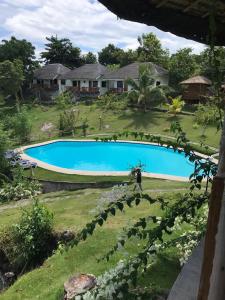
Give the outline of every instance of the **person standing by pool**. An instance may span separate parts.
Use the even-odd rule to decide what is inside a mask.
[[[134,188],[134,191],[137,187],[142,191],[143,191],[142,186],[142,177],[141,168],[136,168],[136,184]]]

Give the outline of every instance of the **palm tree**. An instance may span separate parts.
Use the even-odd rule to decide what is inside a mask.
[[[129,93],[129,95],[132,99],[136,99],[138,104],[143,104],[144,110],[146,113],[146,104],[150,97],[150,94],[154,86],[153,72],[151,66],[148,64],[141,64],[139,67],[139,75],[138,82],[130,78],[129,77],[126,81],[127,85],[130,85],[132,89]]]
[[[183,102],[181,96],[177,96],[179,97],[171,98],[171,104],[167,104],[168,108],[168,112],[174,115],[175,116],[182,111],[182,109],[184,105],[184,100]]]

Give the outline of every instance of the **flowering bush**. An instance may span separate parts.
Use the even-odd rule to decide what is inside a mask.
[[[40,194],[40,186],[37,182],[32,180],[33,181],[25,181],[13,183],[5,183],[0,190],[0,202],[5,202],[12,201],[12,200],[16,201],[24,199],[27,199],[37,195]]]
[[[188,230],[182,234],[179,240],[176,244],[176,246],[178,250],[180,258],[179,259],[181,266],[185,264],[192,253],[193,249],[197,246],[204,234],[206,230],[207,219],[208,213],[208,206],[207,204],[203,206],[203,208],[202,212],[198,213],[193,219],[191,215],[188,216],[188,222],[191,226],[189,230]],[[175,225],[173,229],[180,229],[181,221],[181,216],[176,219]]]

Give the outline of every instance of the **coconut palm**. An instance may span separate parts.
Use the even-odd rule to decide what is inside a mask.
[[[147,102],[150,98],[150,94],[154,87],[153,71],[152,70],[151,66],[148,64],[141,64],[139,68],[139,75],[138,82],[130,78],[129,77],[126,81],[127,85],[130,85],[132,89],[129,93],[129,97],[136,100],[138,104],[142,104],[144,108],[145,113],[146,111],[146,106]]]

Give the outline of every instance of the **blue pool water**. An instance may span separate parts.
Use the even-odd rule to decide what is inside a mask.
[[[84,171],[129,171],[131,167],[135,166],[141,162],[144,166],[144,171],[146,172],[170,175],[186,177],[193,173],[194,167],[188,160],[183,153],[177,153],[170,149],[153,145],[149,145],[136,143],[112,142],[89,142],[67,141],[61,141],[26,149],[25,152],[29,156],[54,166],[75,170]]]

